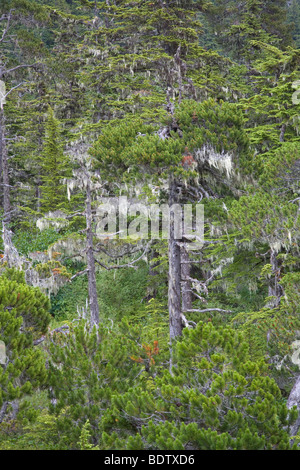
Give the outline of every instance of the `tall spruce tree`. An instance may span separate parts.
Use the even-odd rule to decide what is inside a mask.
[[[42,212],[46,212],[58,210],[66,207],[68,203],[67,194],[67,189],[66,184],[63,183],[63,179],[71,175],[71,170],[68,158],[64,153],[63,148],[59,121],[54,116],[53,110],[49,107],[48,118],[46,125],[44,145],[42,155],[40,159],[41,175],[42,184],[41,193],[41,208]]]

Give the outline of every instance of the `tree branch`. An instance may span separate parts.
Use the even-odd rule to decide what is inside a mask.
[[[33,67],[41,64],[37,63],[34,63],[36,64],[21,64],[17,66],[7,70],[4,70],[2,73],[2,75],[5,75],[15,71],[21,68],[28,68]]]
[[[138,269],[133,265],[136,263],[141,259],[144,257],[148,250],[151,243],[152,242],[149,242],[141,255],[141,256],[134,260],[126,264],[122,265],[107,266],[96,259],[95,258],[95,262],[105,269],[108,270],[125,268],[126,267],[131,267],[135,269]]]
[[[6,16],[7,15],[2,15],[2,18],[1,16],[0,21],[7,20],[7,24],[6,27],[3,32],[2,36],[0,40],[0,42],[1,44],[4,40],[7,33],[9,29],[12,13],[15,10],[13,9],[12,9],[8,12],[10,13]]]
[[[88,271],[88,269],[86,269],[84,270],[79,272],[74,275],[70,278],[70,282],[71,281],[78,277],[87,273]]]
[[[189,321],[188,321],[182,312],[181,315],[181,319],[184,326],[188,328],[191,328],[191,324],[194,324],[192,325],[197,326],[195,322]]]
[[[5,98],[14,90],[18,88],[24,84],[26,82],[21,82],[23,83],[20,83],[9,90],[10,91],[6,93]]]
[[[222,313],[233,313],[232,311],[220,309],[218,308],[209,308],[207,309],[202,310],[196,309],[190,309],[185,312],[190,313],[204,313],[214,311]]]

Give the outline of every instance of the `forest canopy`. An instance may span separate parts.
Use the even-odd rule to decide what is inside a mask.
[[[300,259],[300,0],[213,0],[2,0],[0,6],[0,207],[2,237],[0,241],[0,450],[99,450],[104,451],[291,450],[300,448]]]

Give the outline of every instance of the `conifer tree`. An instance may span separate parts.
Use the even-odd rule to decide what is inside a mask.
[[[0,422],[2,422],[13,407],[13,417],[17,414],[19,400],[45,383],[47,375],[43,353],[33,346],[33,341],[45,333],[50,321],[49,309],[50,305],[48,298],[37,289],[26,285],[23,272],[11,268],[2,272],[0,279],[0,339],[6,345],[6,359],[4,364],[0,366]],[[26,402],[24,402],[19,412],[26,407]],[[33,411],[29,410],[29,417]]]
[[[143,355],[139,347],[140,335],[136,326],[126,327],[124,321],[119,333],[114,330],[99,328],[98,342],[96,332],[89,333],[83,322],[73,329],[72,336],[54,336],[49,348],[52,356],[50,379],[57,402],[52,408],[58,415],[58,425],[70,447],[77,448],[88,419],[89,425],[88,433],[84,433],[92,445],[101,449],[194,450],[291,449],[289,430],[297,415],[295,408],[289,411],[281,400],[280,391],[273,379],[267,376],[268,365],[262,360],[254,362],[250,360],[248,347],[242,334],[231,328],[215,327],[210,323],[199,323],[194,330],[185,329],[182,340],[176,344],[173,356],[174,366],[170,374],[160,360],[157,346],[145,348],[151,367],[145,370]]]
[[[244,62],[248,65],[252,64],[255,59],[258,58],[260,53],[251,41],[261,41],[278,47],[283,48],[291,44],[291,38],[290,29],[287,23],[287,6],[285,0],[271,1],[249,0],[239,3],[229,0],[217,0],[210,14],[211,17],[212,27],[216,34],[216,38],[221,46],[225,44],[223,40],[226,40],[226,48],[228,53],[239,62]]]
[[[233,170],[234,163],[242,169],[245,164],[245,157],[247,153],[247,139],[242,130],[242,117],[234,105],[223,103],[218,104],[211,100],[203,103],[187,100],[182,103],[175,112],[173,116],[167,117],[165,127],[161,129],[137,123],[131,125],[122,123],[118,126],[105,129],[102,135],[94,146],[91,152],[97,158],[104,177],[110,178],[113,173],[117,176],[119,181],[142,180],[145,185],[154,181],[158,184],[168,184],[168,201],[169,207],[180,201],[178,197],[180,180],[192,180],[192,177],[197,178],[197,172],[203,176],[205,186],[211,181],[210,190],[214,195],[214,189],[221,185],[222,178],[227,178]],[[168,299],[169,305],[170,339],[181,335],[182,326],[180,286],[180,247],[174,235],[171,222],[169,241],[169,294]],[[186,166],[186,151],[190,156],[188,162],[193,163]],[[140,167],[144,170],[141,174]]]
[[[295,44],[299,49],[300,41],[300,5],[299,0],[292,0],[289,5],[287,18],[289,24],[292,28],[293,34],[293,39]]]
[[[203,32],[199,16],[200,11],[205,15],[209,4],[205,1],[198,2],[186,1],[174,3],[146,0],[137,5],[121,1],[116,6],[100,2],[93,21],[87,21],[88,27],[85,33],[85,42],[78,47],[77,55],[86,60],[79,81],[85,86],[86,94],[92,104],[88,110],[90,123],[94,122],[95,130],[101,128],[102,123],[129,114],[142,115],[149,119],[160,116],[168,94],[168,108],[172,107],[172,100],[188,98],[206,99],[213,93],[218,93],[220,97],[225,98],[224,88],[228,83],[226,76],[231,64],[223,57],[214,52],[205,50],[199,46],[199,38]],[[93,2],[85,2],[85,4],[95,11]],[[91,123],[85,128],[91,131]]]
[[[49,107],[48,118],[46,125],[44,146],[42,155],[40,159],[42,185],[41,196],[41,209],[44,213],[50,211],[65,208],[67,204],[67,192],[66,185],[62,182],[63,178],[67,178],[70,174],[71,170],[68,164],[68,159],[64,154],[63,148],[61,140],[61,135],[59,122],[54,116],[53,110]]]
[[[118,392],[122,393],[129,388],[134,385],[134,380],[140,369],[140,364],[134,361],[131,357],[139,356],[141,352],[139,345],[140,328],[136,325],[129,326],[126,321],[121,322],[117,331],[113,331],[102,323],[91,330],[89,322],[82,319],[76,325],[72,326],[69,334],[54,333],[51,341],[48,346],[50,357],[50,366],[48,380],[51,387],[51,394],[52,402],[51,411],[59,415],[58,422],[59,429],[63,432],[69,446],[76,449],[81,430],[88,419],[92,430],[94,444],[99,441],[101,430],[99,426],[105,409],[111,405],[111,396]]]
[[[1,17],[0,22],[1,35],[0,44],[0,80],[4,82],[6,93],[6,97],[15,90],[20,89],[29,70],[37,66],[36,56],[38,55],[38,46],[39,42],[30,31],[26,31],[26,27],[30,26],[36,21],[43,21],[48,17],[45,9],[35,1],[31,2],[26,0],[16,1],[9,0],[1,3],[0,10]],[[11,190],[10,177],[11,170],[8,160],[9,156],[8,141],[9,135],[7,128],[6,116],[4,112],[4,106],[5,101],[2,101],[0,113],[0,130],[1,146],[0,165],[2,177],[3,205],[6,222],[10,221],[11,215]]]

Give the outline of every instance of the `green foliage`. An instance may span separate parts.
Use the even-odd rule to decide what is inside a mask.
[[[295,419],[296,413],[288,411],[282,402],[280,392],[275,382],[268,377],[268,368],[262,359],[251,362],[247,345],[241,333],[228,328],[216,328],[211,324],[199,323],[195,330],[184,330],[183,339],[177,343],[174,353],[172,372],[156,363],[156,356],[152,356],[154,363],[145,369],[147,378],[142,373],[145,363],[141,356],[133,356],[134,346],[135,329],[123,330],[120,335],[116,331],[99,329],[97,341],[96,332],[88,333],[83,323],[72,331],[71,337],[56,338],[50,347],[52,362],[50,378],[57,401],[56,412],[67,406],[65,413],[58,418],[60,428],[73,447],[77,435],[81,445],[91,447],[90,439],[102,449],[122,449],[139,448],[168,450],[199,449],[290,449],[288,427]],[[67,368],[59,369],[58,364],[67,364]],[[153,366],[159,374],[153,375]]]
[[[110,319],[114,321],[119,321],[124,316],[129,317],[134,316],[140,311],[144,311],[144,302],[141,301],[146,295],[146,289],[148,269],[146,264],[143,263],[135,270],[129,268],[113,271],[98,271],[96,277],[96,283],[100,309],[104,314],[106,319]],[[82,276],[75,279],[71,284],[67,284],[61,288],[59,292],[51,297],[51,313],[57,320],[72,319],[76,315],[77,307],[80,309],[86,305],[86,300],[88,296],[88,286],[86,276]]]
[[[145,0],[136,3],[83,0],[2,0],[0,7],[0,60],[6,88],[17,87],[8,96],[3,111],[5,126],[0,129],[8,150],[8,186],[0,185],[0,196],[9,187],[12,212],[13,243],[21,255],[52,250],[53,260],[33,264],[42,279],[62,275],[65,279],[85,269],[85,262],[72,257],[74,249],[82,245],[85,227],[82,210],[85,194],[79,187],[73,199],[68,202],[65,179],[72,176],[72,164],[65,151],[75,154],[88,147],[97,164],[91,169],[92,179],[101,184],[102,195],[138,194],[152,202],[165,202],[168,197],[167,181],[173,178],[180,203],[205,204],[205,244],[192,263],[191,275],[196,281],[198,297],[193,297],[193,309],[223,309],[227,311],[186,312],[191,328],[185,329],[170,355],[168,340],[168,251],[166,242],[154,242],[151,262],[141,262],[136,270],[97,271],[97,286],[102,324],[91,332],[88,322],[76,319],[86,304],[88,289],[86,275],[75,278],[51,297],[52,328],[67,322],[69,330],[50,334],[37,346],[32,346],[49,328],[49,300],[37,289],[26,285],[24,272],[2,265],[0,276],[0,339],[6,343],[7,363],[0,366],[0,449],[144,449],[148,450],[221,449],[292,449],[288,433],[297,412],[287,410],[284,403],[300,370],[294,361],[299,337],[299,123],[300,107],[292,99],[299,76],[299,0],[251,0],[177,1]],[[36,219],[48,212],[60,209],[66,212],[75,209],[79,214],[62,227],[36,231]],[[51,364],[47,375],[45,359]],[[47,400],[40,388],[50,393]],[[60,216],[54,213],[54,227]],[[1,240],[1,252],[8,251]]]
[[[233,222],[238,228],[243,236],[252,239],[258,240],[263,243],[267,243],[271,246],[274,245],[289,246],[297,239],[299,231],[298,222],[297,209],[296,205],[283,202],[282,200],[279,205],[276,197],[272,197],[267,193],[260,191],[253,195],[240,197],[239,201],[235,201],[232,205],[231,212],[231,218]]]
[[[42,185],[42,191],[41,204],[43,213],[57,209],[65,208],[67,204],[67,196],[66,185],[62,183],[63,178],[66,178],[71,175],[67,159],[63,152],[60,135],[59,122],[54,116],[53,110],[50,107],[46,127],[46,133],[43,154],[40,160]]]
[[[99,447],[95,446],[93,446],[90,442],[91,437],[89,420],[87,420],[83,427],[80,435],[79,444],[80,450],[100,450]]]
[[[140,369],[139,365],[129,357],[138,351],[138,347],[128,335],[120,334],[114,334],[114,329],[100,327],[97,333],[95,328],[90,334],[87,323],[81,322],[76,327],[72,328],[70,334],[55,335],[49,346],[49,351],[51,355],[51,360],[49,372],[49,383],[57,400],[56,406],[52,406],[52,410],[58,413],[64,410],[58,418],[58,428],[64,435],[69,446],[76,447],[84,425],[88,419],[93,432],[92,437],[99,436],[99,423],[104,410],[109,406],[111,395],[117,391],[121,392],[132,384]],[[68,364],[67,369],[58,367],[61,363]]]
[[[216,40],[223,49],[226,54],[240,61],[245,60],[249,63],[257,58],[258,52],[252,41],[259,40],[271,44],[283,47],[289,45],[291,41],[290,26],[287,25],[287,3],[283,0],[267,0],[263,2],[260,0],[247,0],[240,4],[234,1],[216,0],[209,16],[212,24],[212,28],[216,36]]]
[[[57,241],[61,236],[56,230],[52,229],[48,229],[41,231],[32,228],[30,232],[26,231],[21,231],[16,232],[13,238],[13,241],[19,253],[26,256],[30,253],[37,251],[44,251],[48,249],[50,245]]]
[[[289,25],[293,28],[293,39],[295,43],[296,47],[298,47],[299,49],[300,43],[300,5],[299,0],[292,0],[288,10],[288,17],[287,17]]]
[[[170,138],[162,139],[156,132],[157,126],[141,128],[146,135],[138,136],[138,123],[121,123],[117,126],[107,126],[91,151],[92,155],[96,158],[104,171],[124,180],[142,178],[147,181],[147,177],[154,176],[158,182],[164,181],[170,173],[185,180],[190,177],[198,177],[194,167],[207,172],[212,165],[222,173],[231,172],[229,167],[222,168],[222,157],[229,151],[237,166],[245,166],[248,146],[248,140],[243,130],[243,116],[234,104],[223,102],[217,103],[212,99],[201,103],[191,100],[184,101],[176,110],[173,118],[167,117],[164,121],[171,131]],[[190,157],[193,164],[187,170],[183,163],[186,152]],[[204,162],[206,153],[211,155],[207,168]],[[174,118],[177,128],[172,131],[172,122]],[[143,173],[139,172],[141,167],[145,169]]]
[[[26,396],[26,400],[29,406],[34,409],[36,415],[34,420],[30,422],[25,420],[12,420],[4,422],[0,425],[0,450],[68,450],[60,443],[60,436],[56,424],[56,417],[48,412],[49,402],[46,391],[37,391],[30,396]]]
[[[46,373],[44,357],[41,351],[33,347],[33,340],[45,333],[50,322],[48,298],[37,289],[26,285],[23,274],[13,269],[9,269],[1,274],[0,281],[0,339],[6,344],[6,363],[0,367],[0,382],[1,386],[0,403],[4,412],[1,421],[10,410],[10,403],[31,393],[36,388],[45,383]],[[23,414],[27,404],[23,402],[20,406],[19,414]],[[33,410],[29,409],[29,416],[34,417]]]

